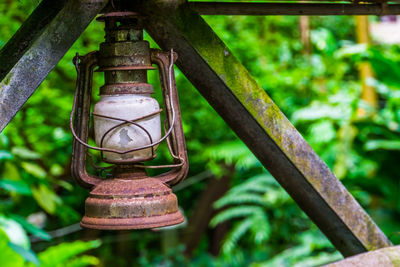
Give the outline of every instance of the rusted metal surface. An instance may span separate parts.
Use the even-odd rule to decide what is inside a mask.
[[[58,62],[87,26],[98,13],[106,4],[109,0],[69,0],[51,21],[44,24],[40,32],[27,50],[25,50],[19,60],[5,76],[0,83],[0,130],[1,132],[4,128],[33,93],[43,80]]]
[[[203,15],[315,15],[313,16],[335,15],[396,15],[400,14],[400,4],[384,4],[386,3],[372,4],[363,2],[362,4],[346,3],[348,4],[338,3],[286,3],[236,2],[189,2],[190,7],[194,9]]]
[[[100,88],[100,95],[125,94],[153,94],[154,92],[153,86],[151,84],[143,83],[113,83],[115,84],[105,85]]]
[[[73,127],[78,137],[85,142],[88,140],[90,112],[90,103],[92,88],[92,80],[94,68],[97,66],[98,58],[98,52],[92,52],[83,57],[80,57],[78,77],[77,78],[77,90],[74,102],[77,107],[77,111],[75,114],[75,119],[73,122]],[[78,142],[74,141],[72,149],[71,171],[71,175],[79,185],[86,188],[90,188],[100,183],[103,180],[87,172],[86,167],[87,148]]]
[[[180,141],[185,140],[181,118],[178,93],[176,87],[175,76],[170,74],[174,72],[170,62],[171,60],[168,53],[156,49],[152,49],[151,56],[151,60],[158,66],[160,78],[163,90],[164,107],[167,109],[175,109],[175,115],[179,118],[174,125],[172,131],[171,138],[166,141],[173,157],[175,163],[182,163],[181,167],[172,169],[171,171],[157,176],[158,178],[172,186],[177,184],[185,178],[189,169],[189,165],[185,142]],[[172,116],[172,112],[167,112],[168,120],[168,125],[173,121]],[[176,53],[173,53],[173,64],[178,57]],[[167,83],[169,83],[172,88],[171,94],[167,90],[168,87]]]
[[[392,247],[384,248],[356,255],[340,261],[325,265],[323,267],[400,267],[400,246],[394,246]]]
[[[85,203],[85,215],[81,222],[81,226],[89,228],[108,230],[156,228],[181,223],[185,220],[184,219],[178,208],[177,199],[172,190],[158,179],[153,178],[137,179],[115,179],[105,180],[93,189]]]
[[[183,217],[178,209],[177,198],[172,192],[168,185],[173,185],[184,179],[188,171],[188,162],[173,69],[173,65],[177,57],[177,53],[151,50],[148,42],[142,40],[142,34],[136,25],[137,21],[130,21],[135,15],[114,12],[100,18],[106,22],[106,42],[100,45],[100,51],[91,53],[83,57],[76,57],[75,62],[78,74],[77,85],[70,121],[72,131],[74,138],[72,164],[72,176],[83,186],[89,188],[94,187],[85,203],[85,214],[80,225],[87,228],[110,230],[155,228],[176,224],[183,222]],[[98,65],[105,74],[105,85],[100,90],[100,94],[118,95],[122,92],[133,94],[141,93],[148,94],[153,91],[153,87],[147,83],[147,71],[152,63],[157,64],[159,69],[166,115],[164,137],[154,141],[148,131],[136,122],[158,114],[162,110],[152,111],[147,115],[130,120],[122,119],[107,115],[92,113],[92,115],[121,122],[105,131],[99,143],[99,147],[88,146],[88,128],[90,117],[90,113],[93,69]],[[152,158],[119,159],[111,161],[102,157],[103,161],[113,163],[111,177],[106,180],[94,175],[89,174],[86,169],[86,159],[87,149],[93,149],[122,154],[152,147]],[[115,129],[126,124],[131,124],[137,126],[147,134],[150,144],[125,151],[116,150],[103,147],[103,141],[106,135]],[[156,166],[149,166],[141,163],[155,158],[155,146],[165,139],[173,159],[173,164]],[[172,168],[168,171],[150,179],[146,173],[145,168]],[[123,70],[117,69],[122,66],[128,67],[135,66],[135,69]],[[118,58],[123,60],[115,60],[114,56]],[[101,68],[106,66],[110,69]]]
[[[390,241],[312,149],[265,92],[256,82],[202,18],[183,1],[150,0],[145,2],[140,6],[131,6],[131,10],[140,10],[146,17],[146,29],[163,50],[172,48],[179,53],[178,66],[186,76],[271,173],[344,256],[348,256],[392,245]]]

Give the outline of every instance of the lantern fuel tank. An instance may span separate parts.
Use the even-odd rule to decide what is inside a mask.
[[[152,144],[153,142],[158,141],[161,137],[161,126],[159,110],[160,110],[159,104],[156,99],[152,98],[149,94],[124,94],[122,95],[117,94],[113,95],[101,95],[100,101],[95,104],[94,109],[94,125],[95,139],[97,146],[113,149],[122,150],[130,150]],[[156,146],[153,147],[124,154],[120,154],[109,152],[105,152],[105,160],[111,162],[129,160],[140,162],[153,158],[153,150]],[[116,118],[131,120],[133,115],[137,118],[143,117],[143,119],[135,121],[135,124],[124,124],[119,120],[111,119]]]

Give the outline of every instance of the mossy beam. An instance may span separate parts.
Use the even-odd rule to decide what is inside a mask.
[[[183,1],[165,0],[146,0],[138,6],[129,6],[133,10],[138,10],[146,16],[145,27],[154,40],[165,50],[174,49],[179,55],[177,65],[186,76],[271,173],[345,257],[374,249],[391,246],[390,241],[313,150],[265,92],[255,81],[248,72],[200,16]]]
[[[359,254],[355,256],[322,266],[323,267],[379,267],[396,267],[400,266],[400,246],[394,246],[392,247],[383,248],[377,250]]]
[[[53,0],[43,0],[36,8],[29,17],[14,35],[0,51],[0,79],[1,81],[4,77],[23,55],[32,44],[36,38],[40,35],[47,24],[56,17],[56,16],[62,9],[67,2],[66,0],[55,1]]]
[[[69,0],[63,5],[63,1],[53,1],[59,2],[62,8],[53,19],[50,16],[47,24],[42,21],[43,25],[37,25],[37,27],[44,27],[27,39],[31,43],[27,49],[24,48],[23,54],[8,72],[0,83],[0,133],[33,93],[43,80],[54,67],[70,47],[86,28],[93,19],[102,9],[109,0]],[[21,26],[31,30],[33,25]],[[28,20],[27,23],[35,23],[39,20]],[[21,36],[15,39],[22,40]],[[2,57],[2,61],[7,59]],[[44,8],[40,5],[39,8]]]

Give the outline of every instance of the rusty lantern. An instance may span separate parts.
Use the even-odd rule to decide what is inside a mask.
[[[72,175],[82,187],[93,188],[85,203],[85,215],[80,224],[86,228],[114,230],[154,228],[182,223],[184,219],[178,208],[177,199],[170,187],[184,179],[188,171],[188,163],[174,74],[173,65],[178,55],[172,51],[166,52],[150,48],[148,42],[143,40],[143,29],[140,17],[132,12],[112,12],[97,18],[105,23],[105,42],[101,44],[99,50],[81,57],[77,54],[74,61],[77,71],[77,86],[70,120],[71,128],[74,137],[72,159]],[[147,71],[155,69],[152,64],[157,65],[159,69],[165,113],[164,132],[162,137],[160,113],[162,112],[157,101],[151,97],[153,86],[147,82]],[[103,161],[111,164],[109,177],[105,178],[88,173],[86,169],[88,149],[99,150]],[[152,166],[142,164],[157,157],[155,151],[159,143],[165,140],[173,160],[173,164]],[[94,106],[91,114],[92,79],[94,70],[104,73],[105,84],[100,88],[100,99]],[[146,168],[168,168],[171,170],[150,178],[146,173]],[[96,146],[88,145],[89,126],[92,114]]]

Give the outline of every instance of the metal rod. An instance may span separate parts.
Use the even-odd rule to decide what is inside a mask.
[[[7,73],[0,83],[0,130],[1,132],[4,128],[33,93],[43,80],[86,28],[93,19],[102,9],[109,0],[68,0],[54,18],[48,17],[49,21],[43,22],[40,31],[29,39],[32,43],[21,55],[17,51],[20,47],[9,45],[7,54],[19,54],[20,56],[17,63],[13,66],[11,70],[6,70]],[[36,22],[29,20],[22,27],[29,29],[38,25],[30,25]],[[45,12],[40,9],[40,13]],[[19,36],[15,38],[21,40]],[[55,12],[50,10],[48,12]]]
[[[203,15],[313,15],[317,16],[334,15],[396,15],[400,14],[400,4],[375,4],[359,4],[327,3],[262,3],[258,2],[254,3],[244,2],[189,2],[189,6]]]
[[[163,49],[173,48],[179,55],[177,65],[191,82],[236,133],[291,196],[344,256],[348,256],[392,245],[385,235],[323,162],[265,92],[255,81],[244,67],[205,22],[198,13],[182,0],[147,0],[138,8],[146,17],[146,30]]]

